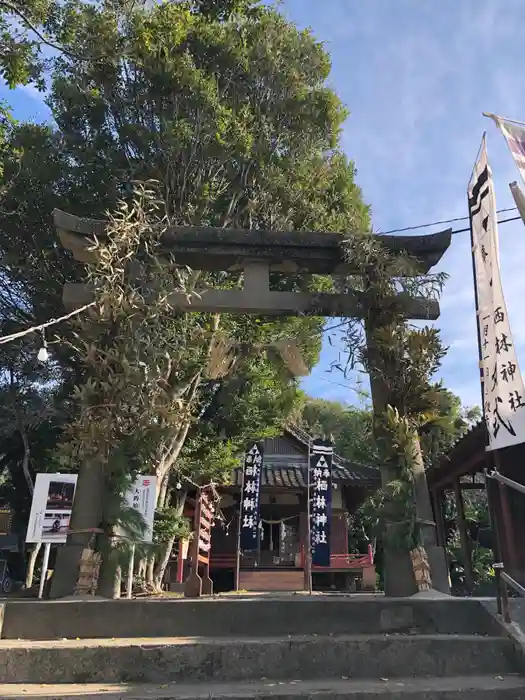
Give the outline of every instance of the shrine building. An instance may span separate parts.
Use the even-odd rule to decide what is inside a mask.
[[[260,522],[257,551],[243,552],[239,562],[239,590],[254,591],[298,591],[306,588],[305,559],[307,536],[307,488],[310,436],[298,427],[289,425],[279,437],[262,440],[264,458],[261,475]],[[380,479],[377,467],[354,465],[334,453],[332,471],[332,497],[330,537],[330,567],[312,567],[313,590],[375,590],[376,576],[371,544],[367,542],[365,533],[355,533],[358,537],[351,539],[358,544],[349,551],[349,536],[348,515],[354,513],[370,493],[377,489]],[[210,574],[215,592],[222,592],[235,589],[237,569],[237,546],[239,509],[242,481],[242,466],[234,471],[231,485],[220,487],[219,519],[215,523],[211,533]],[[176,568],[180,582],[186,573],[180,565],[171,567],[170,582],[176,582]],[[185,515],[192,518],[194,500],[188,498]]]

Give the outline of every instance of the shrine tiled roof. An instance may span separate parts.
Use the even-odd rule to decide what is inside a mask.
[[[292,424],[286,424],[282,436],[265,440],[265,445],[261,478],[261,486],[300,489],[307,488],[307,474],[309,447],[313,438],[299,426]],[[357,464],[344,459],[338,454],[334,452],[333,459],[333,482],[339,484],[364,484],[377,483],[380,479],[378,467]],[[242,467],[240,466],[234,472],[232,480],[233,485],[238,487],[242,486]]]
[[[288,462],[280,464],[275,462],[268,466],[263,465],[261,477],[261,487],[268,487],[295,488],[307,488],[307,467],[297,464],[291,464]],[[359,467],[359,471],[345,465],[333,463],[333,479],[335,483],[343,484],[375,482],[379,479],[379,471],[371,467]],[[235,474],[234,485],[241,486],[242,482],[242,469],[236,469]]]

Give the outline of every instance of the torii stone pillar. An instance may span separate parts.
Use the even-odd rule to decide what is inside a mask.
[[[432,576],[432,588],[444,594],[450,594],[449,574],[445,550],[443,546],[438,545],[436,527],[428,488],[426,481],[423,464],[422,473],[414,474],[414,485],[416,500],[416,516],[420,525],[422,537],[422,542],[427,554]],[[396,547],[384,546],[383,551],[385,578],[385,594],[392,597],[404,596],[418,593],[410,552]],[[370,376],[371,391],[374,413],[378,415],[384,414],[389,403],[388,392],[384,382],[378,377]],[[381,469],[381,481],[383,488],[391,481],[397,478],[395,470],[389,469],[388,465],[383,465]]]

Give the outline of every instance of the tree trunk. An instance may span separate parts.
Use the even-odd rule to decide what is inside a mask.
[[[154,580],[155,556],[156,555],[150,555],[147,562],[146,573],[146,587],[151,590],[155,590]]]
[[[50,598],[58,598],[74,594],[78,578],[80,559],[85,548],[90,548],[102,519],[102,505],[105,485],[103,463],[98,460],[86,460],[81,464],[78,477],[70,523],[70,530],[83,532],[68,534],[67,543],[58,549],[55,570],[53,575]]]
[[[145,580],[146,575],[147,559],[143,557],[139,560],[137,568],[137,577],[143,580]]]
[[[159,484],[163,484],[166,479],[166,489],[169,481],[169,474],[176,462],[184,445],[190,426],[190,421],[186,421],[180,428],[177,434],[173,440],[169,449],[156,468],[156,474]],[[161,488],[159,488],[157,494],[157,504],[160,502]]]
[[[122,577],[120,564],[118,558],[118,554],[114,549],[112,543],[108,543],[108,549],[103,554],[101,563],[97,590],[97,594],[109,599],[117,599],[121,597],[121,589]]]
[[[22,465],[22,470],[29,492],[32,496],[34,492],[34,483],[29,469],[30,449],[29,441],[22,417],[17,402],[15,395],[14,402],[14,409],[16,424],[22,440],[24,451]],[[12,370],[11,372],[11,386],[14,391],[14,378]]]
[[[42,544],[43,543],[35,543],[29,555],[27,566],[25,586],[27,590],[32,587],[33,583],[35,567],[36,563]]]
[[[168,491],[169,474],[165,474],[159,484],[159,488],[157,494],[157,499],[156,508],[161,509],[165,507],[166,503],[166,499]]]
[[[162,582],[164,578],[166,568],[168,564],[175,541],[175,537],[173,537],[165,545],[161,553],[157,556],[153,579],[154,577],[154,588],[159,591],[162,589]],[[187,488],[176,492],[174,507],[177,515],[181,517],[183,513],[187,495]]]
[[[162,585],[167,565],[170,559],[175,539],[174,535],[170,540],[162,545],[163,549],[156,557],[156,562],[153,574],[153,584],[156,592],[162,592]]]

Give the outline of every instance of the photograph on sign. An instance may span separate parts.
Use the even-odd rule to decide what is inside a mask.
[[[45,512],[42,527],[42,536],[48,541],[59,541],[64,539],[67,535],[70,519],[70,512],[60,511],[62,512]]]
[[[26,543],[48,543],[57,544],[66,543],[77,480],[77,474],[50,474],[40,473],[36,475],[35,485],[26,537]]]
[[[46,507],[51,510],[67,510],[71,511],[73,505],[73,501],[75,490],[75,484],[67,481],[52,480],[49,484]]]

